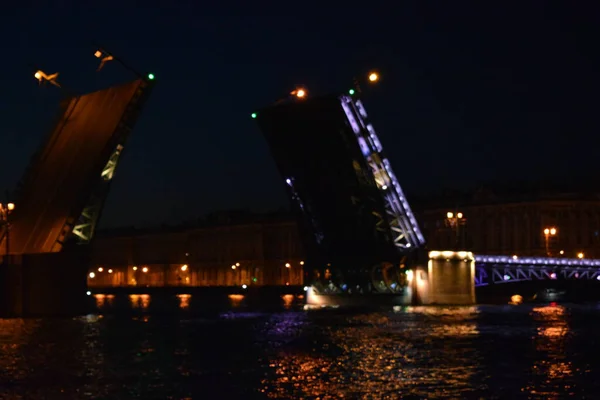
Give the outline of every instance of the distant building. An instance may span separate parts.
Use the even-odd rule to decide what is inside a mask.
[[[142,230],[134,229],[124,229],[102,232],[96,237],[93,247],[93,267],[88,282],[90,286],[157,286],[170,285],[211,286],[264,285],[301,285],[303,281],[302,265],[304,252],[301,247],[295,223],[286,215],[255,215],[239,213],[221,214],[213,215],[195,226],[169,227]]]
[[[586,258],[600,258],[600,194],[590,191],[520,187],[507,188],[498,186],[493,189],[483,188],[473,193],[461,194],[448,194],[429,201],[420,200],[419,220],[426,236],[428,247],[432,249],[450,249],[456,247],[464,247],[478,254],[496,254],[542,256],[548,255],[574,258],[581,254]],[[462,213],[463,223],[457,227],[448,218],[447,213],[452,213],[455,219],[457,213]]]

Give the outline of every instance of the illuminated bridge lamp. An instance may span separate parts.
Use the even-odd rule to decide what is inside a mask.
[[[368,77],[369,81],[372,82],[377,82],[379,79],[379,75],[375,72],[371,72]]]
[[[292,95],[298,98],[299,99],[303,99],[306,97],[307,93],[306,89],[302,88],[298,88],[290,93]]]

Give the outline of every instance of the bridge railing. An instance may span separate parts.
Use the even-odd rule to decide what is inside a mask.
[[[539,257],[494,256],[475,256],[476,265],[475,282],[476,287],[486,286],[486,285],[538,280],[570,279],[593,280],[600,280],[600,260],[588,259],[549,258]]]

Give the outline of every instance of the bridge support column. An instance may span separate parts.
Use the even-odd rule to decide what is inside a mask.
[[[28,254],[19,256],[11,256],[11,265],[0,265],[0,317],[57,316],[70,316],[84,314],[89,308],[89,298],[86,293],[87,289],[87,271],[89,263],[88,252],[79,250],[71,252]]]
[[[468,305],[476,303],[475,290],[475,265],[473,253],[465,251],[430,251],[426,274],[424,268],[416,268],[413,280],[413,289],[416,293],[417,302],[421,304],[456,305]]]

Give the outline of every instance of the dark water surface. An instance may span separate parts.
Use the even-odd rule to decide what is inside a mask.
[[[119,299],[99,296],[96,300],[105,313],[70,319],[0,319],[0,399],[253,399],[268,398],[291,399],[385,399],[416,398],[441,399],[600,398],[600,361],[597,350],[600,337],[600,305],[558,305],[486,306],[452,308],[416,307],[370,312],[335,310],[303,310],[292,296],[284,298],[277,310],[244,307],[240,296],[202,306],[185,294],[152,309],[152,298],[141,296],[128,298],[130,307],[117,306]]]

